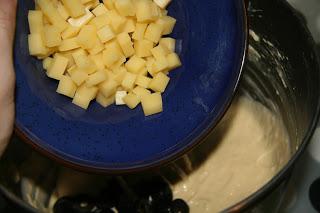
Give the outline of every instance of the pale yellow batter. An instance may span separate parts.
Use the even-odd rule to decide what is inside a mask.
[[[242,200],[256,191],[269,181],[287,162],[290,154],[289,150],[287,133],[282,123],[278,117],[264,106],[246,97],[243,97],[236,100],[222,122],[215,130],[208,140],[185,159],[184,166],[179,165],[179,162],[173,166],[183,179],[173,183],[174,198],[184,198],[188,203],[192,213],[217,212],[222,210]]]

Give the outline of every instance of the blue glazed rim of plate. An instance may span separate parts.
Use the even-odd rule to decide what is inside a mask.
[[[16,121],[15,127],[15,131],[17,135],[36,150],[48,157],[64,165],[81,171],[98,173],[117,174],[131,173],[150,169],[165,165],[182,156],[194,148],[206,138],[221,119],[227,110],[236,92],[241,75],[244,64],[247,51],[248,39],[248,27],[246,6],[244,1],[238,1],[240,11],[241,9],[243,32],[240,46],[241,48],[241,56],[237,62],[237,68],[235,71],[238,77],[233,85],[232,92],[224,102],[216,118],[211,120],[208,126],[203,130],[201,134],[194,138],[186,145],[178,149],[166,156],[157,157],[152,161],[135,162],[135,164],[127,166],[127,164],[122,165],[120,164],[114,164],[110,167],[103,165],[105,164],[96,165],[92,165],[90,161],[84,160],[71,156],[65,153],[61,153],[56,150],[52,150],[52,148],[40,145],[42,142],[34,135],[29,131],[20,123]],[[119,165],[119,167],[114,167],[115,165]]]

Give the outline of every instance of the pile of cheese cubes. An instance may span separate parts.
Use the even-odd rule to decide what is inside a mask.
[[[168,37],[162,37],[171,34],[177,20],[167,15],[166,7],[171,0],[106,0],[102,1],[96,0],[35,0],[36,8],[29,11],[28,17],[30,32],[28,39],[30,55],[35,56],[43,61],[43,66],[48,77],[55,79],[59,81],[57,92],[73,99],[73,103],[85,110],[94,99],[105,108],[111,104],[126,105],[133,110],[140,102],[146,116],[162,112],[163,108],[161,95],[165,90],[170,80],[168,73],[182,64],[175,50],[175,39]]]

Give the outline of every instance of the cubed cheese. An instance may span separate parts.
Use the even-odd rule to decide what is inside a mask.
[[[159,113],[163,111],[162,100],[161,94],[159,93],[155,93],[147,95],[146,95],[141,98],[141,102],[142,106],[145,116],[148,116]]]
[[[59,82],[58,87],[56,91],[58,93],[64,95],[68,97],[73,98],[77,89],[77,87],[76,85],[69,76],[63,75],[65,76],[62,76]]]
[[[134,44],[135,54],[139,57],[146,57],[151,56],[151,51],[150,51],[153,47],[154,43],[152,41],[146,40],[138,40],[134,42]]]
[[[136,74],[141,70],[144,65],[145,67],[145,60],[141,58],[136,56],[135,54],[134,56],[133,56],[126,62],[125,66],[128,71],[132,73]]]
[[[131,93],[127,94],[123,99],[123,101],[130,109],[134,109],[140,102],[140,98],[137,95],[133,93]]]
[[[161,72],[158,72],[153,78],[148,85],[150,89],[151,89],[156,92],[161,92],[162,94],[165,90],[170,80],[170,78],[166,75]]]
[[[96,32],[96,27],[92,25],[85,25],[80,31],[78,36],[77,37],[77,41],[80,46],[85,49],[89,49],[93,48],[96,43],[97,35],[96,37],[97,30]]]
[[[137,75],[129,72],[127,72],[124,77],[121,84],[122,87],[127,90],[131,90],[134,86]]]
[[[67,67],[68,63],[68,58],[66,58],[59,54],[55,54],[54,59],[51,66],[50,67],[47,72],[47,76],[54,79],[59,80],[61,79]]]
[[[96,100],[101,106],[106,107],[110,106],[111,105],[115,102],[115,97],[116,96],[112,95],[111,96],[107,98],[100,92],[97,95]]]
[[[133,55],[135,51],[134,52],[133,44],[130,37],[128,33],[124,32],[117,35],[117,40],[121,48],[123,53],[124,53],[125,57],[129,57]]]
[[[123,99],[127,94],[127,92],[125,91],[117,91],[115,94],[115,101],[116,105],[124,105],[125,103],[123,100]]]
[[[159,24],[158,24],[153,23],[149,24],[147,28],[145,33],[144,38],[151,41],[155,43],[158,43],[161,37],[163,29],[163,26]]]

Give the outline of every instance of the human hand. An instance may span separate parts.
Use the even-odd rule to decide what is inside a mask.
[[[14,98],[15,76],[13,64],[13,43],[15,27],[16,9],[17,4],[17,0],[0,0],[0,156],[3,154],[4,150],[8,143],[10,139],[11,135],[13,131],[14,119]]]

